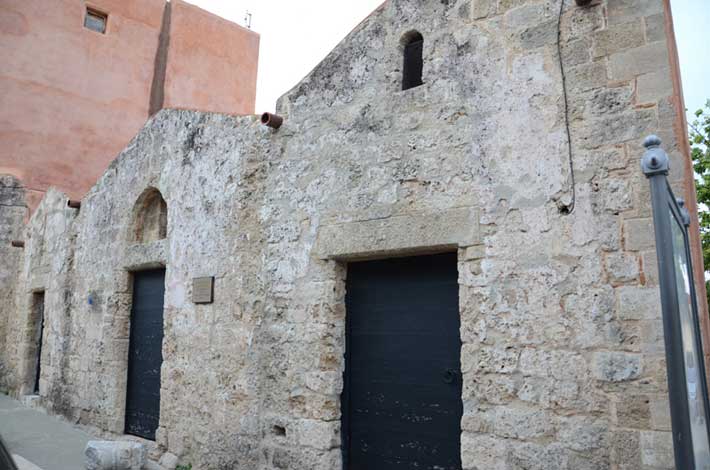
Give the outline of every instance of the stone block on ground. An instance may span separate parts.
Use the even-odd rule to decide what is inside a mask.
[[[18,470],[42,470],[41,468],[29,461],[19,455],[13,454],[13,458],[17,466]]]
[[[167,452],[159,459],[159,464],[167,470],[175,470],[179,462],[179,458],[175,454]]]
[[[142,470],[167,470],[166,468],[155,462],[151,460],[147,460],[143,467],[142,466]]]
[[[85,449],[86,465],[86,470],[140,470],[146,462],[146,450],[144,445],[138,442],[122,441],[89,441]]]

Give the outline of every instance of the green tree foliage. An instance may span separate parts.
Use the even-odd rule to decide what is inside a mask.
[[[705,104],[704,109],[700,109],[695,112],[695,118],[689,126],[689,133],[691,152],[696,178],[696,189],[699,206],[699,221],[705,269],[710,271],[710,99]],[[710,281],[706,285],[708,300],[710,304]]]

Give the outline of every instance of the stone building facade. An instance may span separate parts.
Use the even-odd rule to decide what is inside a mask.
[[[482,469],[665,469],[673,467],[663,336],[648,185],[638,167],[643,136],[658,133],[673,161],[671,178],[695,210],[669,4],[661,0],[600,0],[582,8],[572,1],[532,0],[389,0],[364,21],[308,76],[279,100],[278,112],[285,120],[280,130],[265,128],[254,117],[166,109],[153,116],[82,201],[80,210],[67,207],[67,196],[51,189],[27,225],[6,341],[3,374],[12,394],[28,394],[36,368],[37,301],[43,297],[44,319],[38,396],[47,410],[118,436],[124,433],[134,280],[142,271],[165,267],[159,421],[152,455],[169,452],[203,469],[339,469],[343,460],[341,421],[349,308],[346,304],[348,273],[363,260],[455,253],[458,297],[461,385],[460,464],[445,468]],[[416,31],[423,37],[423,85],[401,91],[404,42]],[[213,303],[196,303],[195,278],[214,277]]]

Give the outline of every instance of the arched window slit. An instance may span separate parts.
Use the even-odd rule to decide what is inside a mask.
[[[402,42],[404,46],[404,56],[403,71],[402,90],[406,90],[423,85],[422,77],[423,71],[423,46],[424,40],[422,35],[415,30],[404,35]]]

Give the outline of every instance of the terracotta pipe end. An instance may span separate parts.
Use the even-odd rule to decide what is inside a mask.
[[[276,129],[280,128],[283,123],[283,118],[278,115],[266,112],[261,115],[261,123],[271,128]]]

